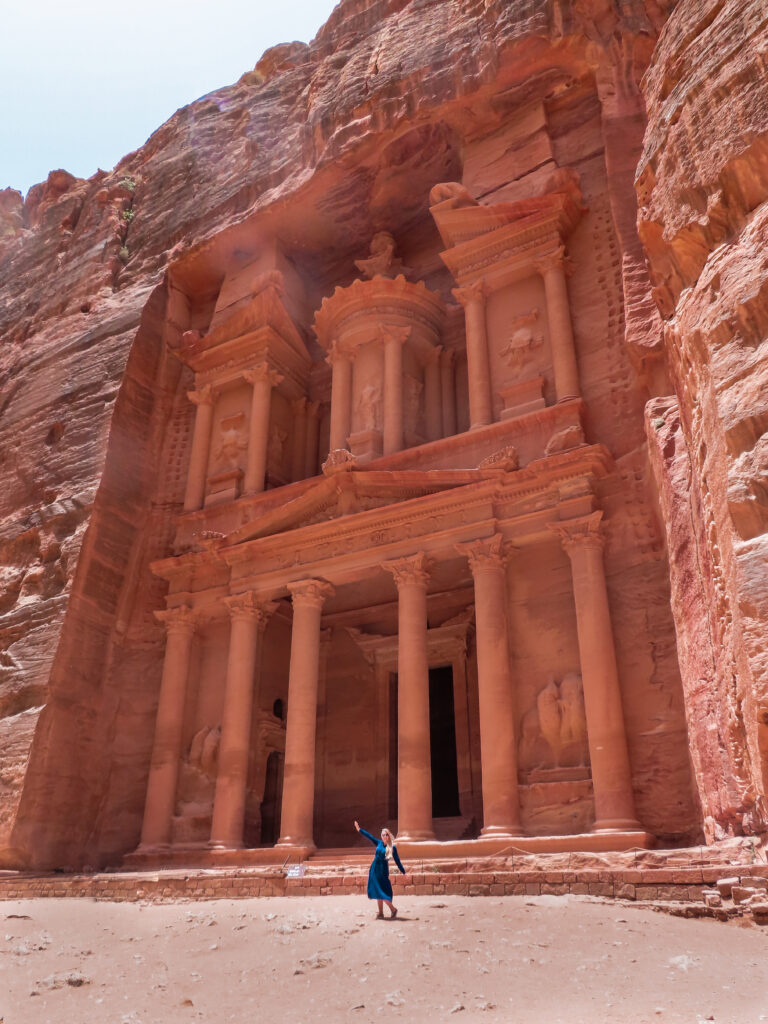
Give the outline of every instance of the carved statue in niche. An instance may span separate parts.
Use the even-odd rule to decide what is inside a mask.
[[[203,820],[201,826],[204,833],[207,826],[207,817],[211,812],[218,766],[218,759],[221,731],[219,726],[204,726],[193,736],[187,756],[181,761],[178,789],[178,817]],[[188,839],[194,839],[195,835],[190,830],[181,835]]]
[[[537,694],[535,707],[531,708],[523,718],[519,746],[519,762],[521,770],[527,771],[538,770],[550,775],[567,774],[569,769],[584,769],[588,761],[587,729],[581,677],[576,673],[568,673],[558,685],[553,678]]]
[[[234,416],[227,417],[221,420],[220,432],[214,452],[214,457],[217,465],[222,469],[236,468],[239,463],[241,454],[247,447],[246,435],[244,425],[244,415],[241,413]]]
[[[387,278],[394,278],[399,275],[410,276],[411,270],[403,264],[401,259],[395,255],[396,247],[395,238],[388,232],[382,231],[375,234],[371,240],[369,257],[355,261],[356,266],[366,278],[372,279],[376,276],[381,276]]]
[[[584,446],[586,442],[582,427],[578,425],[573,425],[562,429],[554,433],[549,440],[545,449],[545,455],[548,456],[564,452],[579,447]]]
[[[422,382],[410,375],[404,375],[404,405],[405,421],[412,430],[417,430],[420,422],[421,408],[421,395],[423,388]]]
[[[287,439],[287,432],[275,424],[270,429],[267,460],[269,473],[281,476],[283,469],[283,455],[285,443]]]
[[[542,344],[544,339],[542,332],[534,332],[531,325],[535,323],[538,317],[538,309],[534,308],[528,313],[513,320],[511,324],[511,334],[507,345],[502,349],[500,354],[510,368],[519,369],[529,351],[533,348]]]
[[[362,430],[367,431],[376,429],[380,419],[380,412],[382,396],[381,387],[374,385],[369,385],[361,390],[357,405],[357,411],[360,418]]]

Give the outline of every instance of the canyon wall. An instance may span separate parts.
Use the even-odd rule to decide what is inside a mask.
[[[642,85],[649,114],[643,153],[638,169],[639,231],[650,266],[654,298],[664,321],[664,344],[675,397],[657,399],[647,408],[647,432],[669,546],[673,605],[694,765],[709,838],[766,830],[768,779],[768,346],[768,70],[768,11],[760,0],[741,3],[712,0],[682,0],[666,25]]]
[[[418,263],[432,239],[422,235],[430,187],[439,181],[460,180],[481,203],[534,196],[560,167],[577,170],[588,214],[574,243],[574,326],[583,361],[594,368],[589,430],[609,442],[619,470],[602,497],[622,528],[610,540],[608,573],[624,663],[649,682],[625,699],[643,820],[661,839],[695,839],[702,805],[708,837],[766,828],[760,807],[766,751],[765,576],[765,456],[761,457],[765,385],[761,374],[761,185],[768,181],[761,144],[759,4],[752,3],[753,48],[715,48],[721,90],[696,48],[740,19],[682,1],[663,30],[672,3],[595,0],[343,0],[312,43],[277,46],[238,82],[181,110],[111,172],[82,181],[58,170],[28,194],[0,193],[0,450],[2,547],[0,620],[0,866],[110,864],[137,844],[165,638],[153,615],[165,593],[148,564],[172,552],[172,519],[181,509],[192,425],[186,372],[170,352],[185,330],[208,328],[229,254],[256,232],[276,231],[293,252],[316,309],[383,227],[410,242]],[[698,795],[689,791],[680,676]],[[651,653],[637,654],[629,639],[642,621]],[[633,180],[637,163],[642,235],[638,238]],[[671,770],[677,787],[663,794]]]

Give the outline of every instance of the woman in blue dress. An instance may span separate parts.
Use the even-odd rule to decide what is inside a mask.
[[[369,870],[367,893],[369,899],[377,901],[378,907],[377,918],[383,918],[383,903],[387,903],[393,920],[397,915],[397,910],[392,903],[393,893],[392,887],[389,877],[389,858],[393,859],[402,874],[406,873],[398,855],[391,832],[384,827],[381,831],[381,839],[377,840],[356,821],[354,823],[356,830],[376,846],[374,858]]]

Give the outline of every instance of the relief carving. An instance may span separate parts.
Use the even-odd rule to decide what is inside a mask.
[[[214,454],[217,466],[222,469],[238,468],[241,454],[247,447],[247,441],[243,413],[222,419],[220,426],[220,432]]]
[[[274,424],[270,430],[267,461],[268,463],[268,471],[270,474],[281,475],[283,468],[283,456],[285,444],[287,437],[287,432]]]
[[[562,429],[553,434],[547,444],[545,450],[545,455],[548,456],[565,452],[578,447],[584,446],[586,442],[582,426],[574,425]]]
[[[361,430],[366,431],[375,430],[380,420],[380,415],[382,396],[381,387],[374,385],[368,385],[361,391],[356,408],[361,424]]]
[[[217,773],[221,730],[219,726],[204,726],[193,737],[186,757],[181,760],[179,779],[177,817],[189,820],[183,834],[190,838],[195,838],[190,831],[200,826],[207,839],[208,817],[211,813]],[[177,824],[177,830],[181,827]]]
[[[521,770],[542,772],[550,777],[568,773],[568,769],[584,769],[588,762],[587,728],[581,677],[576,673],[568,673],[558,685],[553,678],[537,694],[535,706],[523,716],[519,746],[519,762]]]
[[[377,276],[388,278],[394,278],[400,275],[409,276],[411,272],[409,268],[403,265],[402,260],[395,255],[396,243],[390,232],[382,231],[374,235],[370,244],[370,257],[354,261],[356,266],[366,278],[371,279]]]
[[[500,354],[509,367],[515,369],[519,368],[532,348],[542,345],[544,340],[542,332],[534,332],[531,326],[538,318],[538,309],[534,308],[529,313],[512,320],[510,339]]]

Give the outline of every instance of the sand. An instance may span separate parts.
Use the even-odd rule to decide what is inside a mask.
[[[394,1019],[411,1022],[509,1022],[513,1024],[578,1024],[664,1022],[747,1024],[768,1019],[768,928],[675,918],[631,905],[581,897],[403,897],[396,921],[374,919],[375,906],[360,896],[173,903],[160,905],[46,899],[0,903],[0,1019],[3,1024],[163,1024],[182,1022],[364,1022]]]

